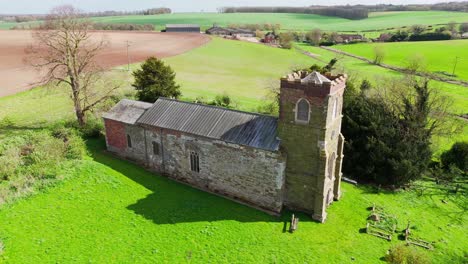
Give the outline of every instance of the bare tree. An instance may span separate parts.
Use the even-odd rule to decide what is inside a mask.
[[[385,51],[383,47],[381,46],[375,46],[374,49],[374,58],[373,63],[377,65],[381,64],[383,61],[385,57]]]
[[[84,19],[80,11],[71,6],[60,6],[53,9],[39,28],[32,33],[34,41],[32,45],[27,49],[29,63],[40,71],[45,73],[41,83],[57,82],[57,85],[63,84],[71,89],[71,98],[74,104],[74,108],[79,125],[82,127],[86,124],[86,113],[111,96],[118,86],[105,87],[101,89],[96,89],[95,85],[102,77],[103,70],[96,64],[96,57],[101,50],[106,46],[106,42],[102,39],[97,41],[93,39],[90,33],[91,24],[88,20]]]
[[[322,38],[322,33],[320,29],[315,29],[311,31],[306,33],[306,40],[310,43],[314,45],[319,45],[320,42]]]

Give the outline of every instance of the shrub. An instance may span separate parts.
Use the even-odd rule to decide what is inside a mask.
[[[468,142],[458,142],[453,145],[451,149],[445,152],[441,155],[441,162],[444,169],[449,169],[451,166],[455,166],[462,171],[466,173],[468,169]]]
[[[407,246],[403,244],[399,244],[394,246],[389,250],[389,254],[386,255],[385,259],[388,263],[395,264],[425,264],[430,263],[429,257],[422,252],[411,247]]]
[[[323,46],[331,46],[335,45],[335,43],[331,41],[326,41],[324,42],[320,42],[320,44],[318,45]]]
[[[444,40],[450,40],[451,38],[451,34],[446,32],[427,32],[429,33],[419,34],[414,34],[409,37],[409,41],[425,41]]]
[[[217,95],[214,100],[211,104],[212,105],[229,108],[231,107],[231,103],[232,103],[230,96],[226,94],[221,94],[223,95]]]

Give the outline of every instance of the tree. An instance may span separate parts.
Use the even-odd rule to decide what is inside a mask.
[[[100,89],[94,87],[97,82],[101,80],[102,74],[102,70],[96,63],[96,57],[102,49],[106,46],[106,42],[102,39],[98,41],[94,40],[90,32],[91,24],[88,20],[84,19],[80,11],[71,6],[60,6],[53,9],[50,14],[46,17],[40,28],[32,33],[34,42],[27,50],[29,63],[35,68],[45,73],[41,83],[57,82],[57,84],[64,84],[71,89],[71,97],[73,101],[75,113],[80,127],[84,127],[86,123],[86,113],[102,102],[109,98],[119,86],[107,85]]]
[[[457,31],[456,27],[457,23],[453,21],[452,21],[448,23],[447,26],[448,30],[453,34],[458,32]]]
[[[414,25],[412,26],[411,27],[411,32],[414,34],[418,35],[422,33],[426,30],[426,27],[423,25]]]
[[[164,62],[154,57],[150,57],[142,64],[141,68],[133,72],[135,80],[132,85],[137,91],[137,98],[142,101],[153,103],[160,97],[177,98],[181,95],[180,86],[176,84],[175,80],[176,74],[169,65],[165,65]]]
[[[385,57],[385,51],[383,47],[381,46],[378,46],[374,47],[374,58],[373,63],[377,65],[381,64]]]
[[[294,39],[294,35],[290,32],[279,33],[279,39],[281,47],[287,49],[291,49],[292,47],[292,42]]]
[[[307,33],[306,34],[306,38],[307,42],[308,42],[313,45],[319,45],[320,42],[322,38],[322,33],[320,29],[315,29]]]
[[[466,142],[457,142],[453,145],[451,149],[445,152],[441,155],[441,160],[442,166],[446,169],[450,168],[451,165],[455,166],[463,172],[468,174],[468,142],[464,141]]]
[[[421,84],[414,81],[409,85],[397,87],[382,87],[383,90],[389,90],[375,96],[365,96],[362,91],[349,84],[344,97],[344,106],[343,133],[346,139],[344,151],[346,158],[343,165],[344,173],[360,181],[381,184],[385,186],[399,187],[421,177],[428,167],[432,154],[430,146],[431,138],[443,124],[443,118],[447,116],[447,107],[440,98],[435,95],[426,82]],[[402,83],[401,79],[396,83]],[[387,86],[392,85],[387,82]]]
[[[460,34],[461,32],[462,34],[468,32],[468,22],[464,22],[466,23],[461,23],[459,27]]]

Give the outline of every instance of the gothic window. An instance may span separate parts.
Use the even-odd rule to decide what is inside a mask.
[[[152,144],[153,150],[153,154],[155,155],[159,155],[160,153],[160,148],[158,143],[153,141]]]
[[[199,154],[196,152],[192,151],[190,154],[190,161],[191,171],[199,173],[200,172],[199,161]]]
[[[128,148],[132,148],[132,142],[131,138],[129,134],[127,134],[127,144]]]
[[[338,113],[338,100],[337,97],[334,101],[333,110],[333,118],[336,118]]]
[[[328,175],[329,179],[333,179],[334,168],[335,166],[336,155],[334,152],[330,157],[328,163]]]
[[[296,109],[296,121],[305,122],[309,122],[310,108],[310,106],[307,100],[303,99],[300,99],[297,104]]]

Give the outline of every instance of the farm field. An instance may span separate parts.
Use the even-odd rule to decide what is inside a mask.
[[[94,33],[93,37],[98,40],[103,39],[108,42],[108,46],[99,54],[97,60],[99,65],[105,68],[109,68],[128,63],[126,50],[127,48],[127,41],[130,41],[130,62],[134,63],[142,61],[151,56],[157,56],[161,58],[180,54],[205,44],[210,41],[209,37],[198,34],[171,34],[136,32],[107,32],[103,33]],[[10,95],[20,91],[26,90],[37,85],[40,80],[40,74],[33,68],[27,64],[24,60],[26,56],[25,50],[32,41],[31,31],[8,31],[0,30],[0,72],[0,96]]]
[[[203,30],[217,24],[221,26],[226,26],[230,24],[253,24],[262,23],[281,24],[284,30],[306,31],[316,28],[326,31],[346,31],[383,30],[390,28],[408,26],[415,24],[432,25],[441,24],[445,24],[452,21],[459,22],[464,22],[468,21],[468,14],[459,12],[433,11],[408,11],[404,12],[375,12],[370,14],[368,19],[360,20],[350,20],[342,18],[307,14],[276,13],[180,13],[146,16],[130,16],[96,17],[92,20],[96,22],[112,23],[154,24],[158,30],[164,29],[165,24],[182,24],[191,23],[200,24]],[[5,29],[10,28],[16,24],[0,23],[0,27]]]
[[[374,55],[374,50],[377,46],[384,51],[385,57],[382,62],[386,64],[394,65],[406,68],[409,58],[420,58],[422,64],[426,65],[427,69],[432,72],[446,72],[452,75],[456,57],[459,57],[455,73],[457,77],[464,80],[468,80],[468,40],[451,40],[449,41],[406,42],[396,43],[373,43],[346,45],[336,45],[333,48],[361,56],[372,60]]]
[[[305,44],[297,44],[299,48],[310,52],[316,55],[319,60],[312,59],[315,63],[322,64],[334,58],[338,58],[337,71],[341,72],[345,72],[358,82],[366,78],[373,83],[376,88],[379,88],[379,84],[390,82],[396,78],[401,78],[404,76],[400,73],[369,64],[357,59],[342,55],[337,54],[323,49]],[[430,86],[436,90],[439,94],[448,98],[452,103],[449,111],[455,115],[460,115],[468,112],[468,91],[466,87],[435,81],[430,81]],[[433,138],[433,148],[436,152],[436,156],[445,150],[451,147],[454,142],[459,141],[468,141],[468,127],[464,121],[454,117],[453,121],[462,131],[455,131],[447,136]]]
[[[161,29],[167,24],[176,23],[196,23],[201,25],[205,29],[211,27],[214,23],[225,27],[229,24],[252,24],[263,23],[282,24],[282,29],[291,30],[311,30],[315,28],[331,31],[358,31],[384,29],[392,27],[399,27],[417,24],[439,24],[447,23],[451,21],[462,22],[468,21],[468,14],[455,12],[433,11],[425,12],[393,12],[371,13],[368,19],[360,20],[350,20],[342,18],[324,16],[309,14],[291,14],[269,13],[230,13],[226,14],[218,13],[180,13],[151,16],[100,17],[92,19],[96,22],[111,23],[125,23],[152,24]]]

